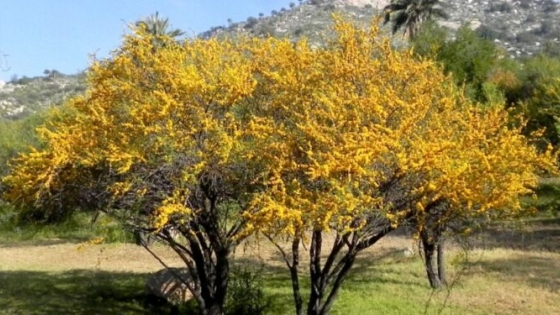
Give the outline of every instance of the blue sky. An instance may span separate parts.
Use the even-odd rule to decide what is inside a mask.
[[[106,58],[111,51],[119,46],[123,35],[128,29],[127,25],[158,11],[160,16],[169,18],[172,27],[181,29],[190,34],[196,34],[208,30],[211,26],[227,25],[227,20],[244,21],[250,16],[257,17],[261,12],[268,16],[272,10],[279,10],[283,7],[289,8],[289,3],[297,0],[76,0],[11,0],[2,2],[0,13],[0,50],[2,54],[0,61],[0,80],[7,81],[14,75],[31,77],[41,75],[45,69],[55,69],[64,73],[72,74],[87,68],[90,61],[90,55],[95,54],[97,58]]]

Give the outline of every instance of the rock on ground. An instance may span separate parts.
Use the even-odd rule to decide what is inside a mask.
[[[193,298],[193,294],[189,291],[185,282],[190,283],[193,281],[187,268],[165,268],[153,274],[148,280],[146,284],[146,288],[148,295],[155,296],[164,299],[173,304],[176,304],[186,302]]]

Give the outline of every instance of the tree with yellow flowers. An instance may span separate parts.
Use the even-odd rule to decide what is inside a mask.
[[[259,44],[250,40],[234,43],[196,40],[180,45],[170,38],[154,41],[144,28],[139,28],[134,35],[128,36],[122,46],[111,59],[94,64],[89,71],[89,88],[85,96],[69,101],[61,111],[55,111],[47,124],[38,131],[47,144],[44,150],[31,152],[15,161],[13,172],[3,180],[9,187],[5,197],[23,209],[35,208],[54,213],[82,205],[99,208],[124,220],[132,229],[148,232],[170,246],[185,263],[193,279],[193,283],[187,283],[199,305],[202,314],[222,314],[229,273],[229,258],[235,246],[246,237],[247,220],[240,215],[246,210],[255,191],[263,190],[263,177],[269,167],[263,162],[254,162],[245,157],[253,154],[253,143],[243,131],[250,117],[244,104],[250,102],[257,83],[249,54],[249,47]],[[178,242],[169,234],[172,227],[184,236],[185,242]]]
[[[254,136],[265,150],[258,154],[259,159],[273,160],[274,170],[270,188],[254,200],[254,210],[246,214],[256,230],[263,232],[277,245],[291,271],[297,314],[304,312],[298,275],[302,243],[307,243],[311,286],[307,314],[324,314],[329,311],[357,255],[402,224],[409,224],[417,228],[417,234],[430,244],[437,243],[438,231],[450,223],[507,217],[521,210],[518,198],[536,185],[536,172],[554,169],[554,158],[548,153],[540,155],[520,133],[520,129],[507,128],[507,113],[502,110],[500,104],[490,104],[482,110],[472,105],[433,62],[415,60],[410,51],[398,52],[392,50],[388,41],[379,40],[375,22],[367,32],[359,30],[344,22],[336,21],[337,39],[323,50],[311,51],[301,46],[287,46],[279,53],[276,48],[261,53],[274,67],[261,75],[260,83],[267,88],[259,93],[267,100],[259,103],[268,127],[259,126]],[[288,233],[293,241],[287,245],[274,241]],[[433,285],[438,286],[432,267],[426,270]],[[274,95],[284,95],[280,100]]]
[[[336,37],[323,48],[313,49],[303,40],[296,43],[278,39],[190,40],[182,44],[172,42],[154,48],[151,36],[141,29],[127,38],[111,59],[95,63],[90,70],[88,94],[67,103],[62,112],[55,112],[40,133],[47,146],[14,160],[12,173],[3,180],[8,189],[4,197],[21,208],[56,209],[70,194],[77,205],[82,198],[127,222],[132,228],[149,232],[172,248],[184,262],[194,281],[188,284],[203,314],[222,314],[227,289],[232,250],[251,234],[261,233],[270,239],[284,259],[291,275],[296,314],[304,314],[300,269],[304,247],[307,252],[311,283],[306,314],[328,314],[358,254],[403,224],[411,224],[431,243],[439,226],[469,218],[490,219],[506,217],[521,210],[518,198],[536,185],[537,173],[555,168],[552,153],[539,154],[519,132],[506,125],[507,115],[497,104],[480,109],[473,106],[433,62],[416,59],[410,51],[393,51],[389,42],[378,37],[376,20],[367,31],[335,18]],[[185,241],[172,239],[170,228],[179,230]]]

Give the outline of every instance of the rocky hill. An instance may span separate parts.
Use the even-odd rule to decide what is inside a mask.
[[[444,7],[450,18],[439,23],[453,31],[465,24],[476,30],[478,34],[493,41],[514,57],[528,56],[538,52],[546,43],[560,43],[560,4],[554,0],[443,0]],[[256,36],[267,36],[286,37],[294,40],[306,36],[311,44],[318,47],[324,42],[326,31],[332,23],[331,16],[336,12],[364,25],[381,12],[383,7],[388,4],[389,0],[301,0],[292,3],[287,7],[258,15],[239,22],[229,21],[227,26],[217,26],[201,34],[201,38],[232,36],[244,33]],[[6,83],[0,81],[0,117],[17,118],[51,105],[60,103],[63,99],[83,91],[83,75],[70,76],[49,72],[44,77],[24,78]],[[394,36],[396,44],[402,43],[403,36]],[[383,28],[389,33],[389,25]]]
[[[438,22],[452,32],[464,24],[477,31],[480,35],[493,41],[507,51],[514,57],[532,55],[541,49],[547,43],[560,43],[560,4],[554,0],[442,0],[443,7],[449,15],[449,19]],[[290,7],[272,11],[270,16],[249,17],[245,22],[231,23],[228,27],[218,26],[202,34],[203,37],[224,36],[239,33],[247,33],[252,35],[263,36],[271,35],[281,37],[298,38],[304,36],[310,39],[311,43],[319,45],[323,39],[322,35],[331,23],[331,15],[336,12],[360,22],[364,23],[382,12],[383,7],[388,4],[389,0],[310,0],[298,2],[299,4],[292,3]],[[389,32],[389,26],[385,26],[385,31]],[[395,36],[396,41],[403,37]]]
[[[560,4],[552,0],[474,0],[459,1],[455,0],[445,0],[448,4],[449,20],[440,23],[453,29],[458,28],[462,23],[467,23],[481,35],[494,41],[499,45],[503,47],[514,57],[531,55],[540,50],[547,43],[558,43],[560,39]]]
[[[70,75],[66,75],[54,70],[52,71],[45,71],[45,76],[29,78],[23,77],[19,79],[15,78],[8,82],[0,81],[0,117],[11,119],[15,119],[24,117],[34,112],[39,111],[49,106],[57,105],[61,103],[69,97],[85,92],[85,74]]]

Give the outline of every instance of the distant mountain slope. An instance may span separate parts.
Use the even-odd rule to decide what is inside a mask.
[[[548,42],[560,42],[560,4],[554,0],[442,0],[444,8],[449,15],[449,19],[439,23],[452,30],[456,30],[462,25],[467,24],[481,35],[495,42],[515,57],[530,55],[538,51]],[[293,6],[293,8],[273,11],[271,16],[250,17],[245,21],[231,24],[227,27],[216,27],[202,34],[201,37],[221,36],[239,33],[248,33],[254,35],[269,35],[294,38],[306,36],[316,45],[321,41],[321,35],[331,23],[331,14],[337,12],[361,22],[369,21],[372,17],[381,13],[383,7],[388,4],[389,0],[309,0]]]
[[[541,49],[548,42],[558,43],[560,38],[560,5],[555,0],[442,0],[450,18],[440,23],[453,31],[465,24],[476,30],[480,35],[492,40],[514,57],[532,55]],[[320,46],[324,40],[328,29],[332,22],[332,14],[336,12],[364,25],[373,17],[380,14],[383,7],[388,4],[390,0],[306,0],[291,3],[288,8],[280,8],[269,13],[261,13],[242,22],[230,21],[228,26],[216,26],[201,34],[202,38],[233,36],[240,34],[247,34],[255,36],[272,36],[289,38],[293,40],[306,36],[312,46]],[[8,83],[0,82],[0,117],[15,118],[20,117],[54,104],[58,104],[68,97],[84,91],[84,75],[69,76],[50,72],[44,77],[24,78]],[[394,36],[396,43],[403,40],[403,36]],[[383,29],[389,33],[389,25]]]
[[[58,105],[68,98],[84,92],[85,90],[85,74],[71,75],[65,75],[55,70],[41,77],[14,79],[7,83],[0,80],[0,117],[14,119],[27,116],[31,113],[42,110],[47,107],[54,105]]]

